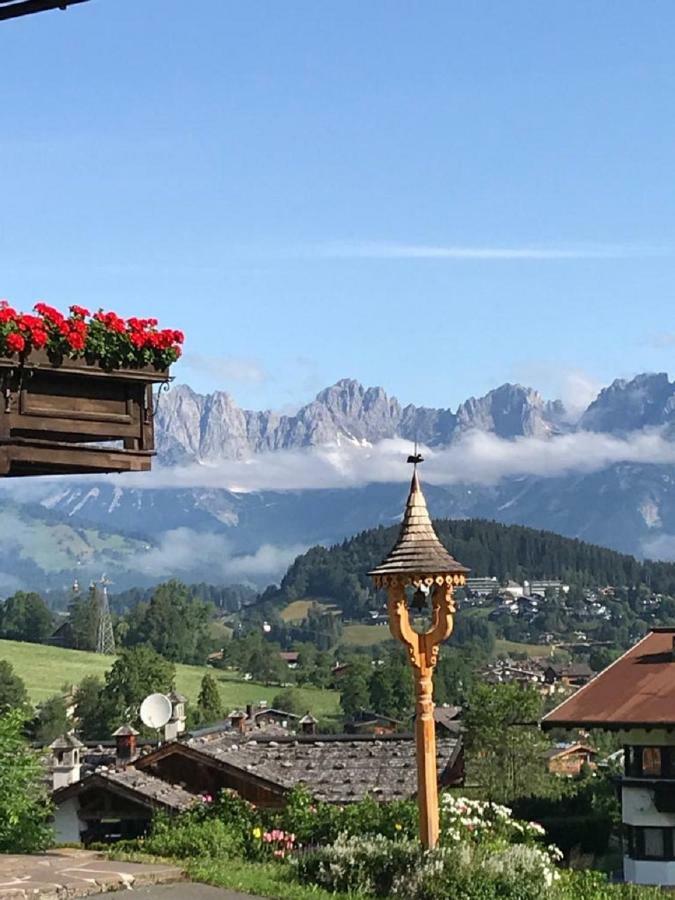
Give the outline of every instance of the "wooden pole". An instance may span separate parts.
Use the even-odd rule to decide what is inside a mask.
[[[439,578],[433,586],[432,595],[432,624],[428,631],[420,634],[411,626],[405,591],[405,583],[394,580],[387,583],[389,624],[392,635],[406,647],[414,678],[416,697],[415,731],[418,787],[419,829],[420,841],[426,849],[433,849],[437,844],[439,832],[438,784],[433,693],[433,670],[437,661],[440,643],[450,635],[453,625],[454,604],[452,597],[452,586],[448,579]]]
[[[416,668],[414,673],[416,696],[416,712],[415,729],[418,787],[419,831],[421,843],[426,849],[433,849],[437,844],[439,832],[439,819],[436,748],[433,694],[432,668]]]

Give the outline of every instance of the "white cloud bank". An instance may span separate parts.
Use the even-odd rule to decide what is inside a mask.
[[[622,437],[583,431],[545,439],[529,437],[508,440],[480,431],[469,432],[450,447],[436,450],[421,448],[426,460],[423,471],[425,482],[440,485],[450,485],[459,483],[494,484],[505,477],[530,475],[554,477],[573,472],[587,473],[600,470],[616,463],[659,464],[675,464],[675,443],[667,441],[659,430],[644,430]],[[124,479],[125,486],[139,488],[220,488],[243,493],[266,490],[295,490],[355,487],[370,483],[406,481],[411,474],[403,462],[411,449],[411,442],[395,439],[369,445],[348,442],[298,450],[285,450],[259,454],[243,460],[224,461],[213,465],[199,464],[168,468],[157,467],[153,472]]]
[[[235,555],[228,537],[220,534],[200,532],[183,527],[162,532],[158,537],[158,544],[143,552],[138,553],[126,564],[142,575],[153,578],[179,577],[193,573],[198,569],[205,579],[213,583],[250,580],[256,582],[272,578],[285,571],[295,558],[306,550],[306,546],[297,545],[283,548],[267,544],[260,546],[254,553]]]

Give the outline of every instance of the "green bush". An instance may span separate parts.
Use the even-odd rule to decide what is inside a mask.
[[[299,788],[290,792],[285,807],[281,812],[267,816],[267,824],[295,834],[298,842],[304,845],[332,844],[340,835],[365,837],[371,835],[381,835],[391,839],[417,837],[418,817],[416,804],[409,801],[395,801],[387,803],[379,803],[371,797],[343,807],[315,801],[305,789]]]
[[[244,856],[244,844],[241,833],[229,823],[215,817],[205,818],[200,811],[184,813],[177,817],[171,818],[161,813],[154,817],[150,834],[146,837],[130,843],[134,849],[153,855],[179,859],[196,858],[232,858]]]

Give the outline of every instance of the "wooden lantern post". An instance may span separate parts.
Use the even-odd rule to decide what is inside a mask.
[[[369,573],[376,587],[387,590],[389,624],[392,635],[404,645],[413,671],[416,699],[415,731],[418,781],[418,799],[420,839],[424,847],[433,848],[437,844],[439,829],[438,787],[433,692],[433,670],[437,662],[440,644],[452,633],[454,611],[453,588],[465,584],[468,570],[454,559],[442,545],[433,528],[417,474],[417,464],[423,460],[416,454],[408,459],[415,467],[400,534],[394,548],[382,563]],[[411,623],[406,588],[414,588],[413,604],[421,608],[431,599],[432,609],[431,626],[424,632],[417,632]]]

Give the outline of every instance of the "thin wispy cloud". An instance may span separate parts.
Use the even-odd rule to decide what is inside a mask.
[[[244,358],[229,356],[211,356],[199,354],[189,353],[182,358],[186,367],[193,371],[202,373],[221,380],[252,384],[261,384],[268,380],[269,375],[261,363],[252,358]]]
[[[614,259],[668,255],[670,251],[662,247],[635,245],[613,245],[589,244],[550,246],[483,246],[422,244],[359,241],[323,243],[302,247],[302,255],[331,259],[405,259],[501,261],[528,261],[602,259]]]
[[[653,335],[648,341],[648,345],[656,349],[668,349],[675,346],[675,333],[669,332],[671,333],[662,333],[657,335]]]

